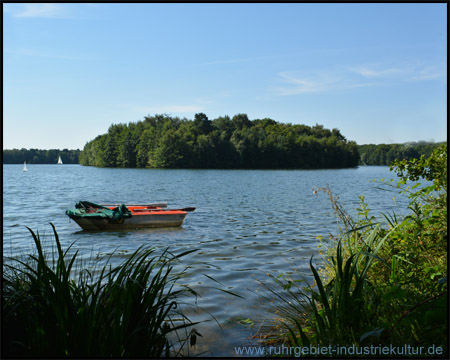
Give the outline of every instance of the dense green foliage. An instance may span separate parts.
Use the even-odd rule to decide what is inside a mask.
[[[311,262],[310,266],[315,283],[314,287],[303,287],[301,281],[292,276],[284,280],[276,279],[283,287],[282,291],[270,285],[268,289],[280,299],[282,304],[277,310],[287,321],[289,343],[294,346],[306,346],[310,344],[324,346],[355,346],[361,351],[372,346],[394,346],[397,350],[409,345],[425,357],[429,349],[439,347],[440,352],[435,354],[448,359],[447,337],[448,329],[447,295],[447,147],[444,143],[427,158],[423,156],[419,159],[396,161],[390,169],[396,171],[401,180],[397,183],[381,182],[388,188],[408,194],[410,214],[401,219],[395,214],[383,214],[385,222],[377,222],[361,195],[357,220],[349,216],[328,189],[321,189],[329,194],[334,209],[342,225],[340,234],[335,238],[330,236],[325,267],[319,270]],[[354,352],[354,354],[385,356],[395,355],[391,353],[371,353]],[[423,185],[417,182],[410,186],[407,182],[425,180],[429,182]],[[397,355],[408,355],[404,352]]]
[[[395,144],[380,144],[376,145],[372,144],[362,145],[358,145],[358,151],[360,155],[360,165],[391,165],[396,160],[410,160],[416,158],[417,160],[421,156],[429,157],[434,149],[440,146],[442,143],[419,142],[415,143]]]
[[[3,263],[2,292],[2,357],[60,358],[71,357],[156,358],[181,354],[189,340],[192,346],[199,334],[195,329],[187,330],[194,324],[182,313],[179,306],[184,296],[198,296],[194,290],[179,283],[180,278],[186,275],[186,269],[174,274],[173,267],[180,258],[192,252],[174,255],[166,251],[157,257],[152,249],[140,248],[129,256],[123,263],[117,266],[109,265],[109,258],[103,268],[84,267],[76,262],[78,251],[71,255],[62,249],[56,230],[52,224],[57,248],[57,254],[46,254],[41,243],[40,237],[30,230],[38,253],[23,260],[17,258]]]
[[[3,150],[3,164],[17,164],[22,163],[25,161],[30,164],[56,164],[58,160],[58,156],[61,156],[62,160],[64,164],[79,164],[79,156],[81,152],[80,150],[71,150],[65,149],[61,150],[53,149],[47,150],[29,149],[21,149]]]
[[[181,119],[162,115],[147,117],[142,121],[135,123],[112,125],[106,134],[101,135],[86,144],[80,156],[80,164],[89,166],[110,167],[191,168],[332,168],[353,167],[358,165],[359,157],[356,143],[345,139],[337,129],[329,130],[320,125],[314,126],[283,124],[267,118],[250,121],[246,114],[238,114],[232,118],[225,116],[210,121],[204,113],[197,113],[194,120]]]

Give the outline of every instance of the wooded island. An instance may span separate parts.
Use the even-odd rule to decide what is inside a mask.
[[[225,116],[212,120],[202,113],[197,113],[193,121],[165,115],[146,116],[143,121],[111,125],[106,134],[100,135],[86,144],[83,150],[57,150],[21,149],[3,150],[3,164],[17,164],[25,162],[32,164],[55,164],[60,155],[64,163],[103,167],[155,168],[262,169],[310,169],[354,167],[358,165],[391,165],[394,160],[402,160],[419,159],[423,154],[427,159],[433,150],[443,143],[421,141],[399,144],[374,144],[358,145],[353,141],[347,141],[338,129],[327,130],[321,125],[310,126],[279,123],[269,118],[249,120],[247,114],[238,114],[232,118]]]
[[[268,118],[249,121],[247,114],[238,114],[232,117],[225,116],[210,120],[204,113],[197,113],[193,121],[165,115],[148,116],[142,121],[135,123],[111,125],[106,134],[101,135],[86,144],[79,158],[80,164],[99,167],[164,168],[268,169],[284,168],[301,169],[336,168],[354,167],[358,165],[359,157],[356,143],[345,139],[338,129],[329,130],[320,125],[313,126],[284,124]]]

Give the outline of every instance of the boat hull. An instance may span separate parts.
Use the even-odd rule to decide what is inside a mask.
[[[84,230],[112,230],[131,229],[150,228],[173,227],[178,227],[182,225],[187,213],[183,211],[161,211],[159,212],[152,212],[133,215],[132,217],[115,222],[110,222],[109,219],[101,218],[84,218],[70,217]]]

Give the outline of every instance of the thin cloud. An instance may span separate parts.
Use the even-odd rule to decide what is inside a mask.
[[[421,69],[414,74],[411,78],[411,80],[416,81],[436,80],[440,80],[441,79],[445,80],[447,76],[446,70],[447,69],[443,67],[441,68],[434,66],[429,66]]]
[[[375,69],[367,67],[359,67],[361,68],[357,68],[353,69],[353,72],[366,78],[372,78],[389,77],[402,75],[405,71],[405,69],[394,68],[382,69]]]
[[[347,89],[370,86],[367,82],[356,81],[351,77],[339,70],[329,71],[331,70],[324,70],[322,71],[315,71],[311,72],[307,75],[296,72],[283,72],[279,73],[280,81],[286,84],[286,85],[275,87],[273,89],[277,95],[282,96],[296,95],[312,93],[321,93],[333,91],[337,91]]]
[[[279,95],[290,95],[321,92],[328,90],[332,86],[332,82],[317,78],[307,78],[295,76],[293,73],[283,72],[278,74],[282,79],[282,81],[290,85],[287,86],[279,87],[275,88],[279,93]]]
[[[278,73],[278,80],[284,84],[270,89],[279,96],[298,95],[312,93],[322,93],[334,91],[341,91],[354,88],[384,86],[392,85],[404,82],[429,81],[432,80],[446,80],[446,72],[445,68],[433,65],[411,64],[403,64],[403,66],[393,67],[383,67],[379,65],[372,64],[352,67],[336,67],[336,68],[311,71],[307,73],[303,72],[282,72]]]
[[[62,18],[67,16],[66,11],[66,7],[64,7],[60,4],[54,4],[50,3],[44,4],[13,4],[9,4],[8,12],[11,12],[14,17],[23,18]]]
[[[374,79],[376,78],[381,79],[403,81],[421,81],[442,79],[446,77],[446,73],[443,68],[435,65],[424,65],[420,63],[415,63],[413,64],[402,64],[401,66],[393,67],[383,67],[379,65],[364,65],[357,67],[349,68],[350,71],[367,79]]]
[[[93,19],[92,9],[99,8],[94,4],[84,4],[62,3],[30,3],[26,4],[16,3],[9,3],[4,5],[4,13],[16,18],[28,19],[37,18],[59,19],[86,20]]]

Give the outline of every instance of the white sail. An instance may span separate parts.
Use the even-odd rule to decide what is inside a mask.
[[[26,172],[27,172],[26,160],[25,162],[24,160],[24,166],[23,171]]]
[[[57,164],[63,164],[61,157],[59,155]]]

